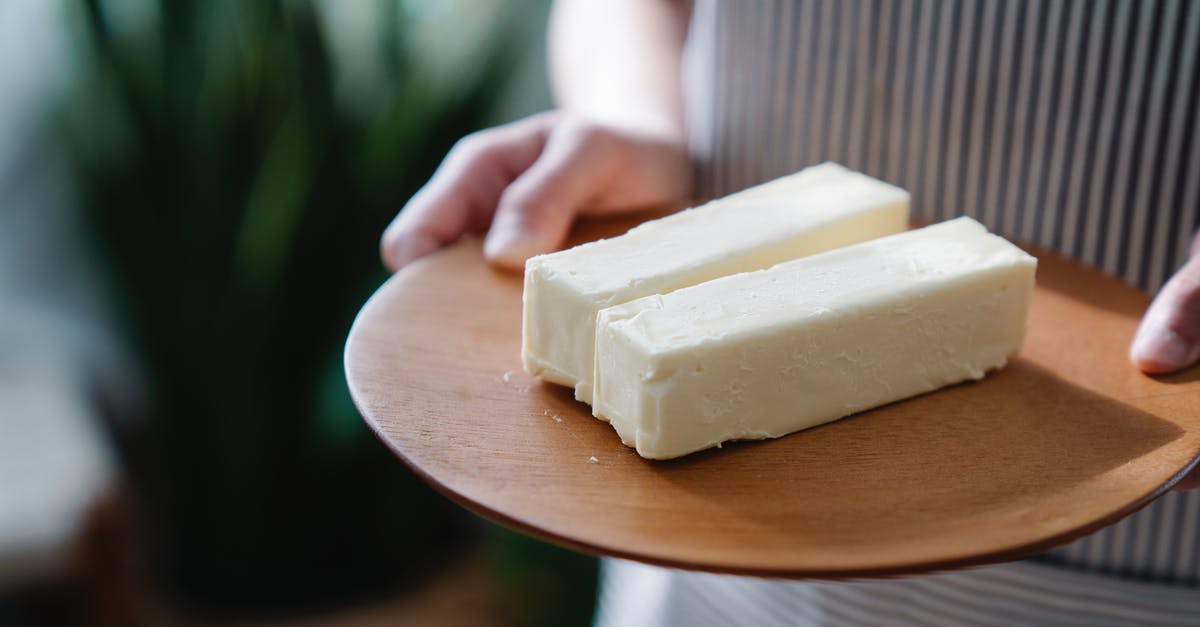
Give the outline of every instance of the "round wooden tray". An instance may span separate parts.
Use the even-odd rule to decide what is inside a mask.
[[[981,382],[959,385],[776,440],[735,444],[666,462],[642,460],[567,390],[524,374],[519,361],[522,278],[490,269],[482,260],[479,241],[472,238],[417,262],[386,282],[360,312],[348,339],[345,356],[350,392],[369,426],[411,469],[459,505],[495,522],[580,551],[687,569],[794,578],[834,578],[904,574],[1016,559],[1068,541],[1129,515],[1165,491],[1193,465],[1200,450],[1200,373],[1197,368],[1173,377],[1152,378],[1136,372],[1127,362],[1127,346],[1148,299],[1143,293],[1096,271],[1042,251],[1025,347],[1019,357]],[[574,242],[621,232],[631,221],[586,224],[576,230]]]

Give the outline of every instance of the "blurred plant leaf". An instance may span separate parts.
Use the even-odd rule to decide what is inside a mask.
[[[424,486],[375,441],[353,413],[336,359],[356,310],[384,276],[377,257],[377,237],[388,220],[426,178],[456,138],[484,124],[492,98],[515,63],[513,26],[525,9],[505,2],[457,3],[454,13],[412,2],[347,2],[291,0],[79,0],[75,8],[80,75],[62,117],[91,224],[121,300],[126,329],[153,387],[152,408],[143,426],[129,435],[130,468],[145,517],[154,569],[183,600],[242,608],[321,603],[383,589],[418,573],[462,538],[466,516]],[[343,52],[360,48],[371,61],[351,80]],[[351,28],[330,23],[331,11],[367,11]]]
[[[246,295],[261,295],[277,285],[293,243],[295,230],[307,199],[310,173],[309,149],[304,127],[298,114],[293,110],[285,116],[275,137],[267,149],[263,164],[251,186],[245,212],[238,230],[235,252],[234,273]]]

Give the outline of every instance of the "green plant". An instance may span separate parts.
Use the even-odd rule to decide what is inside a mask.
[[[80,78],[62,117],[91,226],[118,292],[128,335],[151,385],[147,414],[125,431],[123,438],[154,570],[177,600],[210,610],[273,611],[338,602],[390,588],[424,570],[468,537],[465,515],[423,486],[369,435],[347,398],[341,371],[341,346],[355,311],[384,277],[375,250],[379,232],[457,137],[484,124],[491,99],[513,67],[513,11],[493,2],[460,7],[452,19],[428,14],[437,3],[165,0],[143,3],[83,1],[77,6]],[[365,6],[372,12],[349,41],[368,60],[355,65],[331,51],[330,24]],[[439,18],[443,43],[467,36],[472,51],[455,56],[428,51]]]

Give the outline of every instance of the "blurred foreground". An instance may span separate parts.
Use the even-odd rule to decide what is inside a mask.
[[[0,625],[81,624],[372,624],[566,625],[587,623],[594,593],[595,561],[484,525],[425,487],[372,438],[349,401],[341,367],[342,342],[358,307],[385,277],[377,257],[378,234],[459,136],[548,106],[542,59],[546,2],[316,1],[21,0],[0,4],[0,159]]]

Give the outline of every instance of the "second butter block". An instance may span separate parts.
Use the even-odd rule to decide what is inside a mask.
[[[1003,366],[1022,344],[1037,260],[969,218],[958,219],[781,264],[770,269],[726,277],[664,295],[654,295],[601,311],[597,324],[594,414],[610,421],[624,442],[648,458],[671,458],[708,448],[729,440],[773,438],[962,381],[982,378],[987,371]]]

